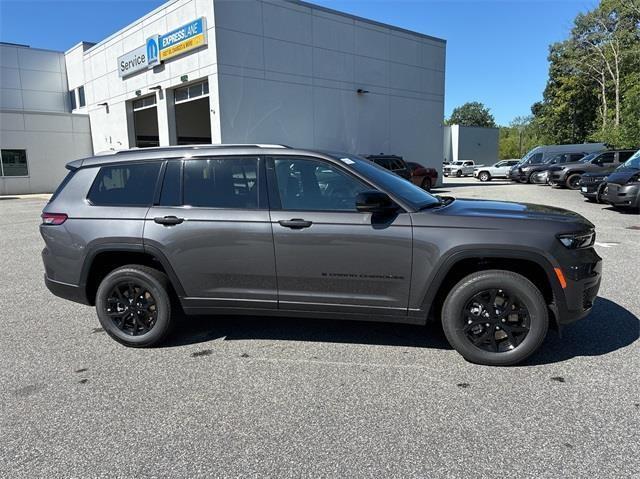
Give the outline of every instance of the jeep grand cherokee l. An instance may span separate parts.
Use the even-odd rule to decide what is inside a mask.
[[[469,361],[492,365],[513,365],[533,353],[543,341],[549,325],[560,326],[588,315],[600,286],[601,260],[592,247],[595,236],[593,225],[578,214],[558,208],[528,204],[437,197],[368,160],[355,156],[264,145],[225,145],[144,149],[88,158],[68,163],[70,172],[43,212],[40,230],[46,245],[42,253],[46,285],[56,296],[95,306],[100,323],[111,337],[128,346],[150,346],[162,341],[175,321],[171,312],[180,307],[187,314],[273,315],[423,324],[430,320],[441,321],[449,343]]]
[[[579,161],[562,165],[550,167],[548,181],[551,186],[556,187],[565,187],[576,190],[580,188],[580,182],[582,174],[589,172],[596,172],[603,171],[612,166],[618,166],[626,161],[634,154],[635,150],[620,150],[616,151],[609,151],[587,155]]]

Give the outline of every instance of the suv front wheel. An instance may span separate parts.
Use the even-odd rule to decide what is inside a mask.
[[[566,187],[570,189],[575,190],[579,189],[580,187],[581,174],[579,173],[574,173],[569,176],[566,180]]]
[[[162,341],[170,330],[171,320],[171,303],[169,291],[169,283],[165,274],[152,268],[140,265],[126,265],[111,272],[103,279],[98,288],[96,295],[96,309],[99,320],[104,330],[117,341],[125,345],[133,347],[146,347],[154,345]]]
[[[512,365],[522,361],[530,355],[540,346],[546,335],[548,327],[548,316],[547,307],[542,295],[536,286],[526,278],[513,272],[501,270],[487,270],[470,274],[455,285],[446,298],[442,312],[443,329],[450,344],[467,360],[475,363],[498,366]]]

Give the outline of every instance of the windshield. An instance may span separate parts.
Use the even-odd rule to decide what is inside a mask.
[[[413,208],[417,210],[427,207],[438,205],[441,201],[421,188],[384,168],[370,161],[354,155],[342,155],[338,156],[334,154],[336,158],[343,162],[381,188],[396,196]]]
[[[461,161],[456,161],[458,162],[454,162],[453,165],[459,165],[457,166],[463,165],[463,162]]]
[[[586,156],[579,160],[580,163],[585,163],[589,162],[593,159],[599,155],[599,153],[593,153]]]
[[[629,168],[640,169],[640,150],[638,150],[635,154],[628,159],[622,166],[625,168]]]

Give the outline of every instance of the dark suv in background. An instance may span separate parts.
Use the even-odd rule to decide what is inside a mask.
[[[114,339],[128,346],[151,346],[161,342],[175,322],[173,311],[182,309],[186,314],[222,314],[289,316],[425,324],[429,318],[441,322],[450,344],[470,361],[493,365],[510,365],[525,359],[541,345],[549,325],[559,326],[586,316],[591,309],[600,285],[601,259],[594,250],[594,225],[578,214],[558,208],[528,204],[437,197],[362,157],[264,145],[214,145],[125,151],[70,162],[68,175],[43,211],[40,231],[46,245],[42,253],[47,288],[60,297],[95,306],[102,327]]]
[[[519,166],[511,171],[510,179],[524,183],[534,182],[532,180],[534,175],[538,176],[542,172],[548,171],[553,166],[573,162],[577,162],[585,156],[585,153],[566,153],[555,155],[542,163],[536,164],[531,164]],[[541,182],[538,179],[536,182]]]
[[[580,182],[581,178],[584,173],[605,171],[611,167],[615,168],[629,159],[635,152],[635,150],[613,150],[587,155],[578,162],[568,163],[561,166],[554,166],[549,168],[549,176],[548,181],[551,186],[558,187],[565,187],[576,190],[580,188]]]
[[[640,210],[640,150],[638,150],[631,158],[609,175],[606,179],[606,183],[601,195],[602,200],[617,208],[628,208]]]

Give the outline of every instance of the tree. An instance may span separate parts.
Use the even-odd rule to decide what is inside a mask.
[[[455,124],[463,126],[488,127],[496,127],[495,120],[489,109],[483,104],[479,102],[468,102],[454,109],[451,116],[447,122],[448,126]]]

